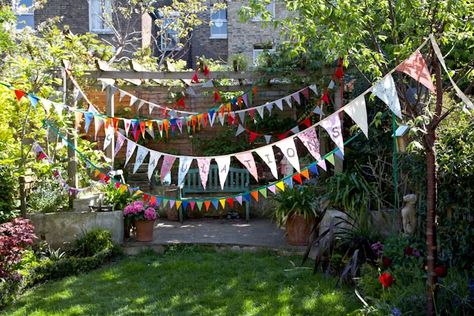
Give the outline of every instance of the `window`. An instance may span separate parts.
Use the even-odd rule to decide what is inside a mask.
[[[266,11],[268,11],[270,13],[271,17],[271,19],[274,19],[275,15],[275,1],[272,1],[270,4],[266,5]],[[261,21],[262,21],[262,19],[261,15],[258,15],[254,17],[253,16],[252,21],[256,22]]]
[[[260,63],[262,58],[265,53],[271,53],[275,52],[275,49],[270,47],[271,48],[254,48],[253,51],[253,64],[254,66],[258,66]]]
[[[212,11],[211,9],[211,19],[210,38],[221,39],[226,39],[227,37],[227,10],[225,9],[220,9],[222,10]]]
[[[112,21],[112,0],[89,0],[89,21],[90,31],[95,33],[104,34],[108,34],[112,33],[111,25]]]
[[[161,18],[163,19],[161,37],[161,43],[160,41],[161,50],[164,51],[178,50],[179,48],[178,44],[179,44],[178,20],[179,15],[178,13],[174,13],[169,15],[171,16]]]
[[[19,30],[23,29],[26,27],[34,28],[35,24],[34,23],[34,0],[12,0],[12,6],[16,15],[17,19],[17,24],[16,28]]]

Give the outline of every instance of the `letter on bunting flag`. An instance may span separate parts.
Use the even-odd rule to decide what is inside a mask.
[[[256,165],[253,156],[251,152],[242,152],[244,153],[236,154],[235,156],[249,171],[252,176],[258,181],[258,175]]]
[[[226,179],[229,171],[230,165],[230,156],[219,156],[214,158],[217,163],[218,167],[219,181],[220,181],[221,189],[223,189],[225,184]]]
[[[361,129],[368,139],[368,129],[367,118],[365,98],[364,95],[360,95],[349,103],[349,104],[344,107],[344,110],[353,120]]]
[[[265,146],[257,149],[255,151],[268,166],[270,168],[271,172],[275,179],[279,179],[278,178],[277,166],[276,163],[272,146]]]
[[[197,158],[197,160],[199,171],[201,182],[204,189],[206,189],[206,185],[207,183],[210,166],[211,159],[209,158]]]
[[[129,139],[127,139],[127,145],[126,156],[126,160],[124,166],[127,165],[127,164],[134,152],[137,145],[137,144]]]
[[[325,159],[321,159],[320,150],[320,145],[319,140],[318,140],[316,131],[314,128],[310,128],[297,135],[297,136],[305,146],[312,156],[318,161],[318,165],[320,165],[325,171],[326,169]]]
[[[109,125],[105,131],[104,145],[103,149],[105,150],[111,143],[114,135],[114,129],[112,125]]]
[[[334,113],[328,117],[320,122],[320,126],[322,126],[328,133],[331,138],[337,146],[341,151],[343,154],[344,152],[344,146],[341,128],[341,123],[339,117],[339,113]]]
[[[192,157],[182,156],[179,161],[178,180],[178,186],[179,186],[184,183],[185,177],[188,172],[193,159]]]
[[[410,76],[414,79],[422,84],[432,92],[435,93],[435,88],[432,82],[430,73],[423,57],[419,50],[412,54],[412,55],[396,68],[396,70],[403,72]]]
[[[145,159],[148,154],[149,150],[145,147],[140,145],[138,145],[137,154],[136,153],[136,158],[133,170],[133,173],[137,173],[136,172]]]
[[[164,182],[165,177],[169,174],[174,163],[177,157],[165,155],[164,156],[160,173],[160,178],[161,182]]]
[[[150,181],[153,174],[153,173],[158,164],[158,162],[161,156],[161,153],[154,151],[150,151],[150,155],[148,167],[148,177]]]
[[[391,74],[388,74],[372,88],[372,92],[379,98],[386,103],[393,113],[400,118],[402,118],[401,108],[396,88],[395,83]]]
[[[293,138],[294,137],[290,137],[286,139],[275,144],[277,145],[291,164],[297,171],[298,172],[300,172],[300,168],[299,159],[295,145]]]

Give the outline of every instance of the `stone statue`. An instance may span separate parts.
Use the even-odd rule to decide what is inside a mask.
[[[415,194],[408,194],[403,197],[403,201],[407,203],[405,205],[402,209],[401,212],[403,228],[404,233],[410,235],[414,234],[416,227],[417,223],[415,203],[416,203],[417,197]]]

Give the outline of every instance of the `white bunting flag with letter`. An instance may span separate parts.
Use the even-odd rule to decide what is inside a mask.
[[[127,165],[127,164],[134,152],[137,145],[136,143],[129,139],[127,139],[127,143],[126,160],[124,166]]]
[[[325,159],[321,159],[320,150],[320,145],[319,140],[318,140],[316,131],[314,128],[310,128],[297,135],[297,136],[305,146],[312,156],[318,161],[318,165],[320,165],[325,171],[326,169]]]
[[[169,174],[176,159],[176,158],[177,157],[173,156],[164,155],[160,173],[160,179],[162,183],[163,183],[167,175]]]
[[[253,156],[251,152],[245,152],[237,154],[235,156],[249,171],[252,176],[258,181],[258,175],[256,165]]]
[[[113,154],[114,158],[120,150],[124,143],[126,138],[120,133],[117,133],[117,138],[115,146],[114,155]]]
[[[201,183],[204,189],[206,189],[207,179],[208,181],[208,176],[210,168],[211,159],[209,158],[197,158],[198,167],[201,181]]]
[[[193,160],[193,158],[191,157],[186,156],[182,156],[179,161],[178,178],[178,186],[180,186],[184,183],[185,177],[188,172],[190,167]]]
[[[229,171],[230,165],[230,156],[219,156],[214,158],[217,163],[218,167],[219,181],[220,181],[221,189],[223,189],[225,184],[226,179]]]
[[[364,95],[360,95],[343,108],[344,110],[361,129],[368,139],[368,129],[367,116],[365,99]]]
[[[154,151],[150,151],[150,156],[148,166],[148,177],[150,181],[152,176],[152,175],[158,164],[158,162],[161,156],[161,153]]]
[[[400,118],[402,118],[401,108],[396,88],[395,83],[391,74],[388,74],[372,88],[372,92],[385,103],[386,103],[393,113]]]
[[[133,170],[133,173],[137,173],[136,172],[143,162],[148,154],[149,150],[145,147],[140,145],[138,145],[137,154],[136,153],[136,158]]]
[[[328,133],[331,138],[337,146],[341,151],[343,154],[344,152],[344,146],[341,128],[341,123],[339,117],[339,113],[334,113],[325,119],[321,121],[320,122],[320,126],[324,128]]]
[[[276,163],[272,146],[264,146],[254,150],[268,166],[270,168],[271,172],[275,179],[279,179],[278,178],[277,166]]]
[[[113,139],[114,133],[114,127],[111,125],[109,125],[107,129],[105,131],[104,145],[103,149],[105,150],[111,143]]]
[[[298,172],[300,172],[300,168],[299,159],[295,145],[293,137],[290,137],[286,139],[275,144],[280,148],[284,155],[291,164],[297,171]]]

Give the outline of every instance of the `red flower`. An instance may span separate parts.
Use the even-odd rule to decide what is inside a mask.
[[[387,288],[391,286],[395,281],[395,280],[391,274],[387,272],[383,272],[379,277],[379,280],[381,284],[382,284],[384,288]]]
[[[446,277],[447,275],[447,268],[444,266],[438,266],[434,268],[434,272],[437,276],[438,277]]]
[[[384,268],[388,268],[392,263],[392,261],[389,257],[383,256],[382,259],[382,264]]]

